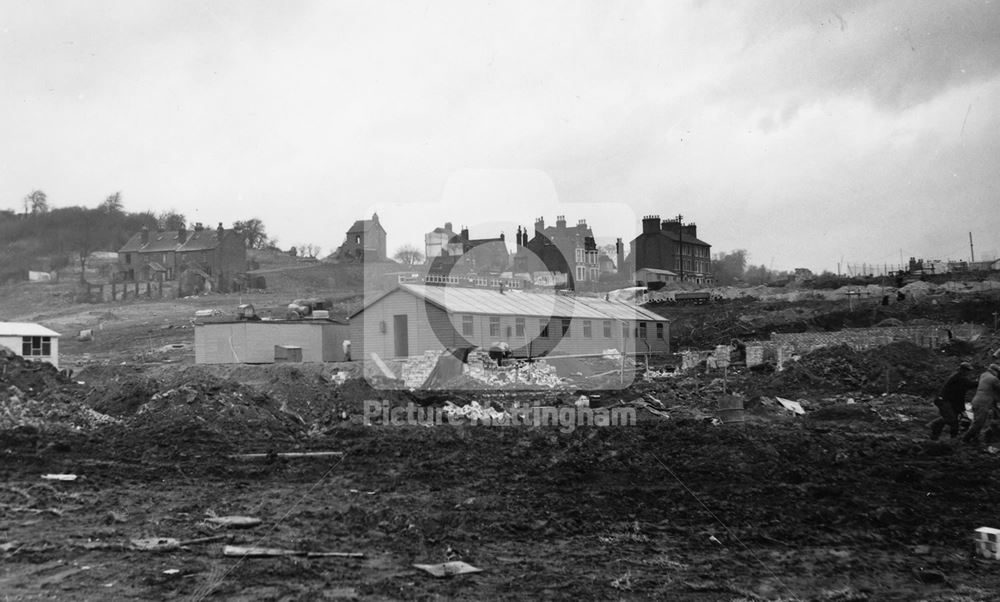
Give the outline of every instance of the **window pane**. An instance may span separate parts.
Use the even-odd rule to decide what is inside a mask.
[[[43,337],[41,347],[41,354],[45,356],[51,356],[51,344],[50,337]]]
[[[470,336],[474,334],[473,329],[473,320],[472,316],[462,316],[462,334],[466,336]]]
[[[540,328],[541,328],[539,336],[541,338],[548,338],[548,323],[545,321],[540,321]]]
[[[571,319],[562,319],[562,336],[566,337],[570,337],[570,327]]]
[[[490,317],[490,321],[489,325],[491,337],[500,337],[500,317]]]
[[[517,337],[523,337],[525,333],[525,322],[524,318],[516,318],[515,325],[515,333]]]
[[[22,349],[21,356],[31,356],[31,337],[22,337]]]
[[[588,321],[583,321],[583,336],[587,338],[592,338],[592,332],[591,321],[587,320]]]
[[[609,321],[604,321],[603,324],[604,337],[606,338],[610,338],[611,336],[611,329],[612,331],[611,322]]]

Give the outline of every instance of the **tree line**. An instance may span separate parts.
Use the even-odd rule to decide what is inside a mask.
[[[20,279],[33,263],[41,259],[47,260],[51,269],[66,267],[71,262],[79,263],[82,280],[90,254],[97,251],[117,251],[136,233],[145,228],[152,230],[178,230],[187,228],[190,224],[184,215],[174,210],[159,212],[130,212],[125,210],[123,196],[120,191],[110,194],[93,208],[80,205],[52,208],[46,194],[40,190],[33,190],[23,198],[23,214],[9,209],[0,211],[0,283],[12,279]],[[232,222],[232,228],[242,230],[249,249],[261,249],[274,246],[276,241],[267,236],[265,225],[256,217]]]

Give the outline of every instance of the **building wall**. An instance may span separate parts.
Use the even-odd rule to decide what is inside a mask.
[[[397,358],[395,351],[394,315],[406,315],[408,320],[408,356],[414,356],[448,347],[471,346],[488,348],[495,342],[506,342],[517,357],[550,355],[598,354],[608,349],[624,349],[625,353],[669,352],[669,324],[663,321],[663,339],[656,338],[656,322],[646,322],[646,339],[636,340],[637,324],[630,322],[626,327],[626,337],[623,341],[623,325],[621,321],[611,320],[611,337],[604,337],[604,320],[591,319],[591,337],[584,336],[584,318],[570,319],[568,336],[561,336],[562,320],[533,316],[523,316],[525,323],[524,337],[517,337],[517,316],[497,316],[499,324],[499,336],[491,334],[491,315],[467,314],[472,319],[472,335],[463,335],[464,314],[447,314],[442,310],[405,291],[397,290],[371,306],[351,321],[352,347],[358,359],[367,359],[370,352],[374,352],[384,359]],[[544,323],[548,323],[549,337],[538,338]]]
[[[197,324],[195,328],[195,361],[200,364],[237,363],[274,363],[274,345],[288,345],[302,347],[302,362],[342,361],[343,357],[342,342],[348,335],[348,326],[327,322],[302,321],[288,322],[270,322],[251,321],[243,322]]]
[[[49,356],[33,356],[26,358],[32,361],[45,361],[57,368],[59,367],[58,337],[50,337],[51,344]],[[5,336],[0,338],[0,346],[5,347],[17,355],[23,357],[22,352],[22,336]]]
[[[662,269],[681,274],[681,268],[679,250],[679,244],[666,236],[651,233],[641,235],[630,243],[632,263],[636,271],[646,268]],[[684,258],[691,264],[684,267],[683,272],[685,281],[693,280],[697,282],[711,279],[710,246],[692,244],[684,242],[685,251]],[[698,252],[701,256],[694,256]]]

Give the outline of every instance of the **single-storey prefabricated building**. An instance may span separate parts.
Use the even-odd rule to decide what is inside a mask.
[[[344,360],[343,341],[349,337],[349,328],[346,323],[328,319],[305,319],[301,320],[251,320],[195,323],[195,362],[200,364],[249,363],[275,363],[275,346],[288,346],[301,348],[301,362],[331,362]]]
[[[612,348],[627,353],[669,352],[669,320],[659,315],[631,304],[588,297],[578,297],[521,291],[412,284],[401,284],[394,289],[370,301],[350,318],[353,353],[356,358],[368,358],[372,351],[382,358],[401,358],[420,355],[426,351],[457,347],[490,347],[496,343],[507,343],[515,357],[598,354]]]
[[[58,369],[59,363],[58,342],[60,334],[36,323],[10,322],[0,322],[0,347],[4,347],[16,354],[28,360],[37,361],[46,361]]]

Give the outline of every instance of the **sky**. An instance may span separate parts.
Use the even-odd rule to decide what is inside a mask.
[[[969,259],[971,232],[977,260],[1000,256],[1000,0],[753,1],[378,1],[3,0],[0,7],[0,208],[21,209],[23,197],[36,188],[45,191],[52,206],[94,205],[119,190],[128,211],[178,211],[207,225],[258,216],[282,248],[312,242],[332,252],[353,222],[376,211],[387,231],[390,254],[403,243],[423,246],[423,233],[447,222],[468,227],[474,239],[504,233],[512,245],[517,225],[532,227],[535,218],[586,220],[601,241],[634,237],[642,215],[684,216],[716,253],[746,248],[754,265],[836,271],[839,263],[898,264],[901,258]]]

